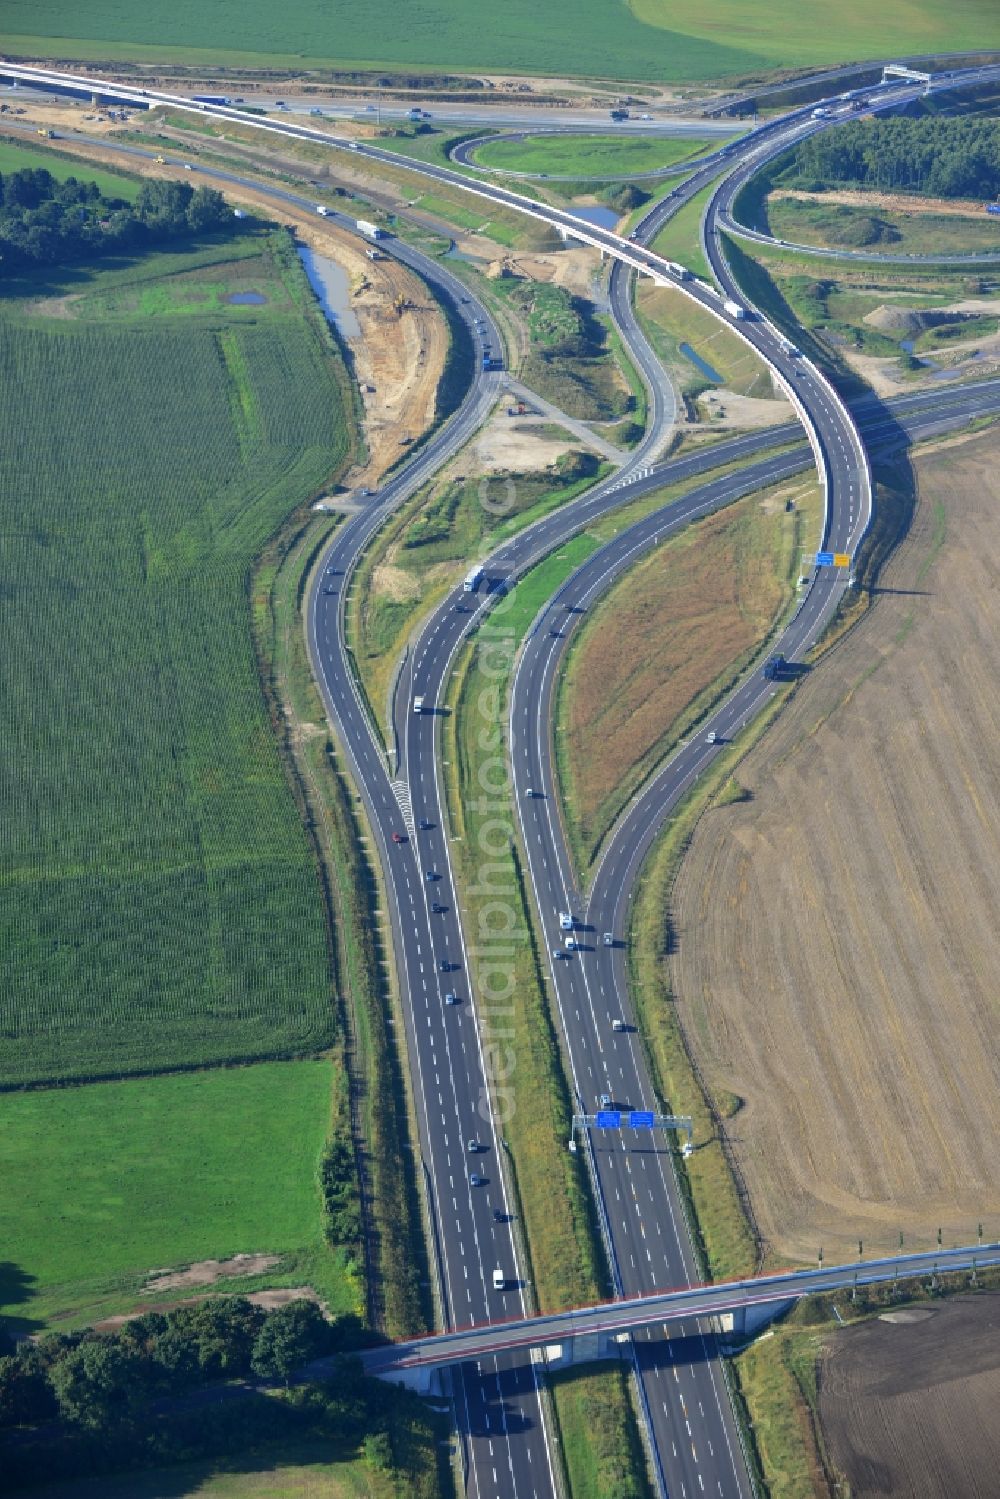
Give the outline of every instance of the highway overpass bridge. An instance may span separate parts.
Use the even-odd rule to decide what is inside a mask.
[[[560,1313],[489,1323],[366,1350],[361,1356],[367,1374],[421,1383],[437,1367],[477,1360],[503,1352],[559,1349],[556,1363],[574,1362],[572,1345],[580,1345],[575,1362],[617,1355],[617,1341],[640,1328],[709,1317],[720,1318],[720,1332],[739,1338],[757,1329],[801,1297],[822,1292],[851,1292],[859,1286],[938,1276],[957,1271],[977,1272],[1000,1266],[1000,1242],[906,1254],[807,1270],[797,1270],[740,1280],[649,1294]]]

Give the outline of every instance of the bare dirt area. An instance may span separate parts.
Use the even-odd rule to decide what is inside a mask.
[[[458,455],[452,468],[473,475],[501,472],[520,473],[543,471],[554,466],[559,458],[578,448],[578,444],[569,433],[558,435],[546,418],[526,416],[512,419],[506,415],[507,405],[505,401],[464,451]]]
[[[908,1245],[974,1240],[979,1221],[1000,1231],[1000,1167],[996,1108],[1000,1063],[997,999],[1000,957],[995,891],[1000,880],[1000,703],[996,643],[1000,625],[1000,578],[993,538],[1000,493],[1000,438],[993,432],[930,451],[916,462],[920,497],[909,535],[884,571],[875,606],[799,686],[767,735],[736,772],[747,799],[703,816],[675,888],[672,985],[685,1035],[712,1094],[744,1101],[728,1128],[772,1261],[841,1256],[894,1248],[902,1231]]]
[[[755,429],[778,425],[791,418],[791,408],[785,402],[746,396],[722,387],[705,393],[698,398],[696,403],[705,420],[710,423],[713,430],[721,431]],[[697,431],[698,423],[688,423],[692,430]]]
[[[1000,1425],[995,1416],[1000,1403],[1000,1296],[984,1294],[940,1302],[915,1321],[876,1319],[834,1335],[821,1358],[818,1373],[819,1414],[828,1457],[854,1499],[873,1499],[887,1494],[925,1499],[994,1499],[1000,1467]]]
[[[785,199],[816,204],[840,204],[868,210],[873,209],[906,213],[930,214],[970,218],[982,221],[984,216],[982,203],[969,200],[920,197],[915,195],[885,193],[874,191],[831,190],[815,193],[791,189],[773,189],[769,196],[775,199]]]
[[[270,1311],[296,1300],[309,1300],[317,1304],[325,1315],[329,1316],[328,1309],[311,1286],[304,1285],[296,1287],[283,1287],[251,1292],[232,1292],[252,1304]],[[147,1306],[136,1306],[131,1312],[113,1315],[94,1324],[94,1330],[100,1332],[110,1332],[149,1313],[151,1308]],[[210,1298],[210,1292],[202,1295],[186,1297],[167,1302],[158,1302],[153,1309],[160,1315],[184,1306],[195,1305]]]
[[[593,295],[593,284],[601,269],[600,252],[586,247],[569,247],[553,253],[517,254],[510,257],[514,274],[540,282],[553,284],[588,299]]]
[[[152,1295],[175,1289],[210,1286],[223,1279],[261,1274],[270,1269],[279,1262],[281,1256],[261,1254],[238,1254],[225,1261],[211,1259],[195,1263],[182,1270],[169,1270],[152,1272],[142,1293]]]

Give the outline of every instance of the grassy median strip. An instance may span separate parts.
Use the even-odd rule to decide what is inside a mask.
[[[566,1150],[573,1105],[530,915],[527,879],[516,841],[506,752],[505,708],[515,654],[539,608],[600,542],[584,532],[525,576],[461,649],[447,690],[441,741],[453,859],[494,1106],[522,1214],[531,1294],[540,1310],[557,1310],[611,1294],[607,1269],[598,1245],[598,1230],[582,1160]],[[622,1453],[641,1450],[627,1387],[619,1369],[554,1384],[554,1403],[561,1434],[561,1447],[574,1494],[607,1493],[623,1481]],[[621,1494],[645,1495],[642,1465]]]
[[[684,265],[696,275],[710,281],[712,277],[701,243],[701,223],[705,208],[717,186],[717,182],[711,182],[689,199],[669,220],[652,241],[651,247],[656,253]]]

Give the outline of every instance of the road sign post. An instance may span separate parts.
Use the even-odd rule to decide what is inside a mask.
[[[693,1124],[690,1116],[663,1115],[651,1110],[624,1110],[604,1107],[593,1114],[573,1115],[569,1146],[572,1152],[576,1149],[575,1133],[589,1129],[620,1130],[624,1127],[634,1130],[655,1129],[679,1131],[687,1135],[681,1152],[686,1158],[692,1152]]]

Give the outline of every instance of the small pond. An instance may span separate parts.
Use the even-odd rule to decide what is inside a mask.
[[[709,380],[718,385],[724,385],[723,377],[716,372],[687,342],[681,342],[678,346],[680,352],[686,358]]]
[[[567,211],[573,216],[603,229],[614,230],[621,216],[611,208],[598,205],[571,208]]]
[[[350,303],[350,291],[347,275],[341,266],[331,258],[320,255],[305,247],[300,247],[299,253],[309,281],[325,314],[340,335],[347,340],[361,338],[360,325]]]

